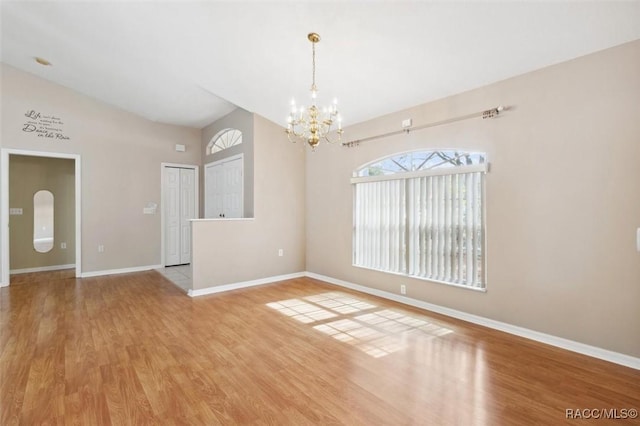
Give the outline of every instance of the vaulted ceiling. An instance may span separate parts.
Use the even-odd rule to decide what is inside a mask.
[[[394,2],[270,2],[264,1],[194,2],[177,0],[170,2],[1,2],[1,61],[154,121],[201,128],[239,106],[284,125],[292,97],[302,104],[308,102],[311,79],[311,45],[305,36],[313,30],[323,37],[317,48],[317,80],[320,104],[327,104],[337,96],[346,125],[464,91],[640,38],[640,1],[543,2]],[[43,57],[54,65],[45,67],[36,63],[34,57]]]

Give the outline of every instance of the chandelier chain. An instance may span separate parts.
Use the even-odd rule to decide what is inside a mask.
[[[312,43],[312,89],[315,90],[315,70],[316,66],[315,59],[315,43]]]

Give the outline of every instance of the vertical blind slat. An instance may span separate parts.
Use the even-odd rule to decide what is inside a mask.
[[[476,216],[475,225],[476,229],[475,231],[476,239],[475,237],[476,245],[475,243],[476,251],[476,261],[474,269],[475,283],[477,287],[482,287],[483,283],[482,275],[483,271],[482,270],[484,251],[484,247],[482,246],[483,236],[483,217],[482,200],[483,196],[482,191],[482,176],[478,173],[474,173],[475,184],[476,188],[476,197],[474,205]]]
[[[444,253],[445,259],[444,272],[444,281],[451,281],[451,270],[452,266],[451,261],[451,246],[452,248],[451,235],[452,209],[451,195],[452,196],[452,175],[448,175],[444,176],[445,184],[445,216],[444,221],[445,243]]]
[[[444,228],[445,206],[444,200],[445,196],[445,181],[444,176],[438,176],[438,188],[439,190],[437,203],[438,209],[438,221],[437,225],[438,241],[438,273],[437,280],[444,280],[444,255],[445,237]]]
[[[466,242],[467,240],[466,261],[467,263],[466,268],[466,277],[465,284],[472,285],[473,281],[473,273],[472,275],[474,250],[473,237],[473,199],[474,195],[473,180],[472,174],[467,174],[467,197],[466,201],[467,207]]]
[[[459,208],[458,227],[457,231],[459,243],[458,246],[457,260],[458,266],[458,273],[457,284],[464,284],[464,256],[465,244],[466,244],[464,231],[465,227],[466,213],[466,206],[465,202],[466,186],[465,184],[466,180],[464,175],[458,175],[458,204]]]
[[[418,276],[424,276],[426,273],[426,260],[423,255],[427,249],[427,213],[426,209],[427,205],[425,200],[426,196],[426,178],[419,178],[417,192],[419,195],[420,200],[419,209],[419,225],[418,229],[419,235],[419,252],[416,254],[418,259]]]
[[[431,268],[429,275],[429,277],[435,277],[437,272],[437,240],[436,236],[437,216],[437,177],[430,177],[430,210],[431,214],[430,225],[430,250],[428,254]]]
[[[439,266],[439,242],[440,242],[438,230],[439,222],[439,199],[440,195],[439,180],[437,176],[433,176],[433,190],[434,190],[432,203],[433,209],[432,238],[433,236],[433,249],[432,256],[433,265],[432,277],[437,278],[440,269]]]

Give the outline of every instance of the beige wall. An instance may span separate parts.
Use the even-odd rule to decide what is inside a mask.
[[[304,146],[300,144],[294,145],[288,142],[282,127],[254,114],[255,194],[254,205],[256,218],[245,220],[209,220],[193,222],[192,233],[193,255],[193,289],[199,289],[305,271],[304,166]],[[284,256],[278,257],[278,249],[284,249]]]
[[[9,203],[11,208],[19,208],[23,209],[23,214],[10,216],[10,270],[74,264],[75,260],[75,164],[74,160],[66,159],[11,155],[9,159]],[[33,244],[34,230],[34,207],[33,198],[35,193],[40,190],[47,190],[53,193],[54,199],[54,244],[52,250],[46,253],[41,253],[36,251]],[[66,249],[61,248],[61,242],[66,242]]]
[[[143,208],[149,202],[160,204],[161,175],[160,164],[166,162],[200,165],[201,130],[156,123],[99,102],[78,93],[3,64],[1,82],[1,113],[2,125],[1,132],[2,148],[77,154],[81,156],[82,174],[82,272],[89,272],[161,264],[160,245],[161,234],[160,215],[143,215]],[[45,139],[22,131],[26,112],[32,110],[54,115],[62,120],[64,132],[70,140]],[[186,144],[186,153],[175,152],[176,143]],[[97,247],[102,244],[105,248],[104,253],[98,253]]]
[[[634,356],[640,356],[640,255],[635,248],[635,232],[640,220],[640,40],[462,94],[372,120],[345,129],[345,136],[351,140],[400,129],[402,119],[412,118],[415,126],[475,112],[503,104],[511,110],[494,120],[474,119],[364,143],[355,148],[323,145],[307,157],[306,215],[307,219],[307,270],[397,294],[401,284],[406,285],[409,297]],[[488,284],[484,293],[352,267],[352,189],[348,180],[353,170],[364,163],[400,151],[436,148],[458,148],[488,152],[491,169],[486,181]]]

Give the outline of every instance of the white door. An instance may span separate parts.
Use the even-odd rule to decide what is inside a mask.
[[[243,156],[238,156],[205,165],[205,218],[239,218],[243,217]]]
[[[178,168],[168,167],[164,169],[164,184],[165,192],[164,196],[165,236],[165,264],[167,266],[180,264],[180,211],[179,207],[180,189],[180,173]]]
[[[169,266],[190,263],[191,258],[190,219],[196,218],[195,205],[195,170],[172,167],[164,167],[164,189],[165,247],[165,266]]]
[[[205,187],[206,191],[205,198],[205,218],[213,218],[222,217],[223,209],[224,186],[223,173],[223,163],[212,165],[207,165],[205,171]]]
[[[179,169],[180,173],[180,217],[181,231],[180,235],[181,239],[180,248],[180,264],[188,264],[191,260],[191,224],[190,219],[196,218],[195,205],[195,170],[191,169]]]
[[[238,158],[223,164],[224,182],[224,196],[223,217],[228,218],[239,218],[243,217],[243,158]]]

